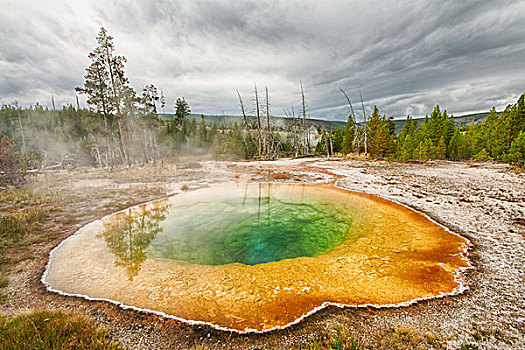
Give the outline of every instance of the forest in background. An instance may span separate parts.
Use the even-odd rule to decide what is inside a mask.
[[[241,115],[239,123],[215,123],[188,117],[192,111],[183,96],[175,101],[175,117],[169,121],[159,118],[158,110],[166,106],[164,93],[152,84],[145,86],[139,95],[130,85],[124,69],[126,58],[115,54],[113,39],[102,27],[97,39],[98,45],[88,56],[92,62],[86,70],[84,86],[76,88],[77,92],[87,95],[88,109],[70,105],[51,109],[37,105],[23,109],[16,103],[0,107],[0,182],[17,182],[29,170],[84,166],[107,167],[126,166],[176,160],[179,155],[199,155],[210,154],[219,159],[273,159],[286,156],[325,155],[364,153],[365,157],[403,161],[441,159],[486,161],[491,160],[504,161],[521,167],[525,167],[525,94],[499,114],[493,107],[484,123],[455,127],[453,118],[437,106],[420,124],[408,116],[401,132],[397,133],[393,118],[380,114],[376,106],[368,118],[361,96],[363,123],[358,123],[353,106],[346,92],[341,90],[351,110],[344,129],[328,128],[307,118],[305,94],[301,83],[301,99],[286,112],[287,123],[274,122],[271,113],[271,106],[268,87],[261,93],[255,84],[250,113],[237,90]]]

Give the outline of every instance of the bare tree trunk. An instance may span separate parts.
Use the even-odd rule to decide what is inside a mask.
[[[271,136],[270,115],[270,110],[269,95],[267,85],[265,89],[266,99],[266,108],[267,126],[266,139],[266,143],[267,153],[270,158],[271,155],[271,141],[272,143]]]
[[[106,50],[107,54],[108,62],[107,62],[110,74],[111,81],[113,94],[114,99],[117,110],[118,124],[118,132],[119,130],[118,136],[119,144],[121,151],[124,165],[127,161],[129,163],[127,155],[125,149],[123,139],[123,124],[121,111],[120,106],[120,98],[117,93],[115,79],[112,64],[112,56],[109,50],[109,46],[106,45]]]
[[[364,119],[364,138],[365,156],[365,161],[367,158],[368,153],[367,150],[367,119],[364,104],[361,92],[360,90],[360,96],[362,104],[363,113]]]
[[[113,163],[111,146],[110,144],[109,135],[110,133],[108,123],[108,108],[105,96],[105,94],[102,98],[102,109],[104,121],[106,144],[107,149],[106,152],[106,166]],[[105,80],[101,77],[100,73],[100,70],[97,70],[98,77],[99,81],[103,82]],[[78,95],[77,97],[77,103],[78,101]],[[97,67],[99,67],[98,65],[97,63]]]
[[[55,104],[54,95],[52,95],[52,103],[53,111],[56,111]]]
[[[92,154],[95,158],[95,160],[99,168],[102,167],[102,160],[99,148],[97,144],[95,143],[93,144],[91,152]]]
[[[327,159],[331,158],[330,157],[330,156],[329,139],[326,133],[327,132],[323,132],[323,135],[325,139],[325,144],[327,155]]]
[[[295,116],[293,105],[294,104],[291,104],[291,108],[293,121],[293,131],[294,149],[294,154],[296,158],[298,155],[299,147],[298,143],[299,143],[297,132],[297,120]]]
[[[122,159],[123,163],[124,165],[125,163],[125,157],[123,153],[123,151],[119,145],[117,148],[117,150],[118,152],[121,159]],[[119,142],[118,138],[116,141]]]
[[[260,109],[259,100],[256,83],[255,82],[254,95],[255,93],[254,99],[255,97],[256,109],[257,122],[258,134],[258,152],[260,158],[262,155],[262,143],[261,126],[261,122]]]
[[[238,90],[236,90],[236,91],[238,95],[239,100],[242,114],[243,118],[243,123],[244,123],[243,127],[246,128],[247,128],[248,124],[247,121],[247,117],[245,111],[244,105],[240,94]]]
[[[105,135],[106,143],[106,156],[105,154],[106,160],[106,164],[112,164],[113,162],[112,152],[110,139],[108,134]]]
[[[80,110],[79,102],[78,95],[76,95],[76,99],[77,111]]]
[[[302,105],[303,128],[303,133],[305,144],[305,154],[309,152],[309,135],[307,135],[306,116],[306,109],[304,91],[303,86],[301,81],[300,83],[301,87]]]
[[[353,119],[355,132],[354,133],[354,147],[357,151],[359,155],[360,152],[359,147],[359,134],[357,125],[357,121],[353,107],[353,106],[348,96],[345,91],[341,88],[338,89],[342,92],[346,99],[350,107],[352,116]]]

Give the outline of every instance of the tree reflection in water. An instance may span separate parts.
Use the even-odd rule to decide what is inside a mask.
[[[115,265],[125,267],[128,276],[131,281],[140,271],[141,264],[147,259],[147,255],[146,251],[154,237],[163,230],[160,224],[166,217],[171,206],[167,200],[159,203],[142,205],[136,208],[129,209],[117,215],[104,223],[104,231],[99,236],[103,236],[108,248],[116,258]]]

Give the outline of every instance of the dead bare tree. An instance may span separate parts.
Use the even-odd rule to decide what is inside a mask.
[[[361,92],[360,90],[360,96],[362,105],[364,120],[364,143],[365,157],[365,161],[367,158],[367,154],[368,156],[367,149],[367,119],[364,104]]]
[[[272,139],[271,135],[270,114],[270,108],[269,95],[268,88],[266,85],[265,92],[265,97],[266,99],[265,104],[266,104],[265,108],[267,123],[265,141],[266,152],[269,158],[272,152]]]
[[[240,94],[238,90],[236,89],[237,94],[239,99],[240,106],[243,118],[243,127],[246,128],[248,127],[247,117],[245,112],[245,108]]]
[[[353,106],[348,96],[345,91],[341,88],[339,86],[339,89],[342,93],[346,99],[350,107],[354,125],[355,126],[354,141],[354,146],[358,153],[359,155],[360,153],[359,140],[359,133],[357,127],[357,121],[353,107]]]
[[[295,157],[299,156],[298,155],[299,147],[299,142],[298,138],[297,127],[298,125],[293,106],[293,104],[291,104],[290,109],[288,109],[284,110],[284,113],[288,119],[291,119],[290,132],[291,132],[292,142],[292,151]]]
[[[325,147],[327,155],[327,159],[331,158],[330,157],[330,153],[329,140],[326,130],[323,130],[323,136],[325,143]]]
[[[307,135],[306,116],[306,108],[304,92],[303,85],[301,81],[300,82],[301,89],[302,103],[302,107],[303,127],[304,138],[305,144],[304,142],[305,148],[305,154],[309,152],[309,129]]]
[[[254,81],[254,96],[256,108],[257,125],[258,135],[258,154],[260,158],[262,155],[262,143],[261,126],[261,122],[260,107],[258,94],[257,87],[256,83]]]
[[[294,153],[296,158],[298,156],[299,148],[299,144],[297,128],[297,120],[295,116],[293,105],[292,103],[291,105],[291,109],[293,121],[293,131],[294,149]]]
[[[103,160],[102,159],[99,148],[96,142],[94,142],[91,147],[91,155],[95,158],[96,164],[97,162],[98,167],[102,167]],[[107,167],[107,164],[106,165]]]

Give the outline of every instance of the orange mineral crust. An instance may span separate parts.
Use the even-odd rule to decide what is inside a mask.
[[[447,230],[424,215],[406,207],[373,195],[353,192],[327,185],[226,184],[171,197],[166,200],[133,208],[87,225],[53,251],[43,280],[51,291],[106,300],[188,321],[211,324],[217,328],[239,331],[264,331],[284,327],[328,304],[351,306],[400,306],[422,299],[461,292],[461,270],[470,266],[467,258],[468,240]],[[255,220],[242,236],[225,236],[224,244],[249,252],[241,256],[223,247],[194,246],[191,239],[200,233],[198,224],[212,226],[212,235],[208,241],[220,236],[221,226],[215,222],[205,223],[209,215],[228,216],[237,207],[245,216],[230,216],[238,222],[249,216]],[[301,236],[288,236],[286,243],[295,249],[285,249],[282,260],[270,261],[264,249],[277,249],[263,239],[276,240],[272,227],[290,230],[286,224],[302,229]],[[296,222],[289,219],[298,217],[294,210],[300,213],[310,210],[315,219],[303,218]],[[332,230],[328,239],[323,234],[323,225],[332,225],[343,231]],[[308,235],[316,236],[306,244],[292,242],[289,237],[312,238]],[[239,206],[233,200],[224,202],[224,196],[239,195]],[[257,261],[248,256],[256,247],[258,251]],[[196,218],[185,217],[201,210],[206,212]],[[185,227],[194,231],[187,238],[181,230]],[[262,239],[249,235],[259,229]],[[274,219],[279,226],[263,226]],[[310,207],[297,207],[302,202],[314,204]],[[235,225],[227,224],[232,231],[240,230]],[[251,200],[254,204],[253,213],[248,206]],[[308,253],[312,256],[294,256]],[[334,216],[339,221],[330,221]]]

